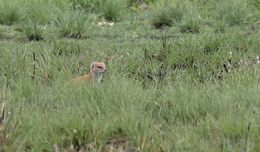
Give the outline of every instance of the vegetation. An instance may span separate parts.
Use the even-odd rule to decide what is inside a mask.
[[[25,20],[23,24],[22,22],[22,28],[24,32],[30,41],[37,40],[35,41],[43,40],[43,29],[40,27],[39,23],[38,23],[35,21],[30,20],[26,20],[26,22]]]
[[[91,18],[91,15],[87,15],[83,10],[74,10],[70,8],[66,8],[64,9],[57,9],[55,13],[57,14],[57,15],[54,20],[54,23],[57,28],[58,28],[61,35],[62,36],[76,38],[82,38],[86,32],[88,28],[91,24],[90,22]]]
[[[145,151],[152,152],[191,151],[256,152],[260,151],[260,91],[259,86],[260,74],[260,17],[259,0],[174,0],[170,1],[164,0],[118,0],[114,1],[96,0],[0,0],[0,104],[7,102],[4,121],[5,129],[0,131],[0,151],[8,152],[17,151],[100,151],[104,152],[117,151]],[[92,61],[106,61],[108,70],[102,83],[98,84],[88,83],[72,87],[65,84],[69,79],[89,72],[89,66]],[[145,3],[147,9],[139,9]]]
[[[156,8],[154,8],[152,24],[156,27],[159,28],[163,26],[172,26],[175,22],[175,24],[182,20],[182,19],[186,10],[183,3],[179,2],[167,1],[159,1],[157,5],[153,6]]]
[[[16,2],[9,3],[5,1],[1,1],[0,4],[0,24],[12,24],[19,21],[22,17],[23,11],[23,9],[19,7],[20,3]]]

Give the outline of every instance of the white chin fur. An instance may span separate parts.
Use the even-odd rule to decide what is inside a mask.
[[[102,75],[98,76],[96,81],[98,82],[96,83],[100,83],[102,80]]]

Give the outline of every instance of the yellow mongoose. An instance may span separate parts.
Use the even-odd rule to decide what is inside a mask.
[[[69,84],[76,84],[81,83],[87,81],[94,81],[98,83],[102,80],[103,74],[106,72],[107,68],[106,70],[106,65],[102,62],[92,62],[90,68],[90,72],[88,74],[74,78],[70,80],[69,79]]]

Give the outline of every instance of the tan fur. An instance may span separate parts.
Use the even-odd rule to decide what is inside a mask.
[[[102,62],[92,62],[90,68],[90,72],[87,74],[82,76],[76,77],[68,81],[70,82],[67,83],[72,84],[77,84],[82,83],[87,81],[91,81],[99,83],[102,79],[104,72],[105,74],[106,69],[106,65]]]

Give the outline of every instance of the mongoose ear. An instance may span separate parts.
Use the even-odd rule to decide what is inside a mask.
[[[91,69],[93,69],[95,66],[95,62],[92,62],[90,68]]]

